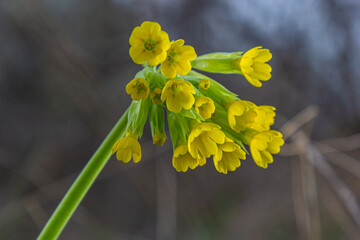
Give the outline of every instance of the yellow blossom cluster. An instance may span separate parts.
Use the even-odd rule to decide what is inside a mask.
[[[198,57],[193,47],[185,44],[183,39],[170,41],[169,36],[158,23],[146,21],[134,29],[129,40],[131,46],[129,52],[130,56],[135,63],[142,64],[144,68],[135,75],[134,79],[127,84],[126,91],[133,100],[126,113],[127,118],[126,135],[118,140],[113,147],[113,151],[116,155],[117,159],[126,163],[133,159],[135,163],[141,160],[141,148],[138,140],[142,135],[145,122],[149,119],[154,144],[161,146],[167,139],[165,128],[165,114],[166,112],[170,135],[174,151],[172,161],[174,168],[180,173],[206,164],[208,159],[212,157],[215,168],[218,172],[226,174],[237,169],[241,164],[241,160],[245,160],[248,151],[244,145],[248,145],[255,163],[262,168],[267,168],[269,164],[273,162],[273,154],[277,154],[284,143],[281,133],[269,128],[274,124],[275,110],[274,106],[258,105],[250,101],[243,100],[214,80],[192,69],[196,69],[208,72],[227,74],[241,74],[253,85],[258,87],[262,85],[261,81],[268,81],[271,77],[271,68],[268,62],[272,56],[269,50],[258,47],[253,48],[244,53],[240,52],[227,53],[221,52],[206,54]]]

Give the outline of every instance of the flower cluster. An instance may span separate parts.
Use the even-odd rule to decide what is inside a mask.
[[[162,146],[166,140],[164,108],[167,115],[167,120],[174,151],[172,161],[174,167],[177,171],[182,172],[204,165],[211,156],[217,171],[225,174],[238,168],[248,152],[244,145],[248,145],[255,163],[262,168],[267,168],[268,164],[273,162],[273,154],[277,154],[284,143],[281,132],[269,129],[274,124],[275,108],[271,106],[259,106],[249,101],[243,100],[214,80],[193,70],[191,68],[209,72],[231,74],[241,74],[253,85],[257,87],[263,86],[261,82],[271,79],[271,68],[267,63],[272,56],[268,49],[256,47],[244,53],[240,52],[228,53],[220,52],[203,55],[198,57],[193,47],[184,44],[184,39],[175,40],[170,42],[168,34],[162,30],[158,23],[146,21],[134,29],[129,39],[130,47],[129,54],[133,61],[144,66],[126,86],[126,92],[134,99],[126,112],[127,118],[126,135],[118,140],[113,147],[113,152],[120,161],[129,162],[132,157],[135,163],[141,160],[141,149],[138,139],[142,135],[144,126],[149,116],[150,125],[154,144]]]

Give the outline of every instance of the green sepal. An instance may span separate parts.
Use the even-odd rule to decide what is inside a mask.
[[[191,71],[185,76],[183,76],[183,78],[195,86],[199,92],[205,96],[210,97],[213,101],[218,103],[221,105],[226,105],[229,101],[238,100],[237,94],[233,93],[227,89],[222,85],[216,81],[206,76],[195,71]],[[210,87],[206,90],[204,90],[199,87],[199,83],[201,79],[205,79],[209,80],[210,84]]]
[[[145,68],[138,72],[135,76],[135,78],[142,78],[146,80],[149,84],[150,89],[150,93],[155,88],[161,88],[161,89],[165,86],[167,79],[165,76],[158,72],[153,68],[155,67],[145,67]]]
[[[244,143],[247,145],[250,145],[251,141],[255,135],[256,135],[260,132],[259,131],[251,128],[246,128],[246,129],[240,132],[239,135]]]
[[[180,115],[188,118],[195,119],[202,121],[206,120],[197,112],[196,111],[193,106],[191,109],[185,110],[187,109],[182,109],[180,113],[178,114]]]
[[[165,130],[164,113],[163,107],[159,105],[153,104],[151,104],[151,108],[149,113],[149,117],[150,125],[152,136],[153,136],[157,133],[162,133],[166,136]]]
[[[143,99],[139,101],[132,101],[132,102],[129,108],[128,116],[127,131],[129,131],[132,133],[136,133],[140,138],[142,135],[144,126],[147,120],[148,115],[150,107],[152,103],[150,98],[146,98],[148,99]]]
[[[144,73],[145,80],[146,79],[149,83],[151,92],[154,88],[161,88],[161,89],[165,86],[167,79],[165,76],[160,73],[156,71],[152,68],[147,68]]]
[[[230,74],[242,74],[242,73],[239,67],[238,67],[233,64],[234,60],[240,57],[241,57],[242,52],[230,52],[232,53],[224,52],[216,52],[214,53],[213,53],[202,55],[196,58],[195,60],[191,61],[192,68],[198,69],[203,71],[215,73]]]
[[[182,144],[187,144],[188,136],[190,131],[189,126],[189,119],[181,115],[172,112],[167,110],[167,117],[169,130],[172,142],[174,149],[178,146]]]

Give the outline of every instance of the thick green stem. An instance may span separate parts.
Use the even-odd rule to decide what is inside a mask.
[[[37,239],[40,240],[48,240],[57,239],[76,209],[107,162],[111,155],[112,147],[117,140],[124,135],[127,122],[128,111],[126,111],[104,140],[82,171],[70,188],[41,232]]]

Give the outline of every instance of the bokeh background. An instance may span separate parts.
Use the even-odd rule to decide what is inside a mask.
[[[128,54],[128,40],[133,28],[146,20],[159,22],[172,39],[182,38],[196,49],[198,55],[218,51],[243,51],[259,45],[272,50],[272,79],[260,88],[253,87],[240,75],[210,75],[243,98],[261,105],[268,104],[277,107],[276,129],[280,129],[286,138],[286,144],[266,171],[257,167],[249,156],[236,171],[225,175],[218,173],[210,160],[205,166],[186,173],[177,173],[171,166],[172,147],[169,141],[162,147],[153,146],[148,125],[141,140],[143,158],[139,164],[122,164],[112,157],[59,239],[281,239],[360,239],[360,213],[358,201],[360,193],[360,2],[355,0],[141,0],[1,0],[0,5],[0,239],[35,239],[37,235],[77,175],[131,101],[125,90],[125,86],[141,68],[132,62]]]

